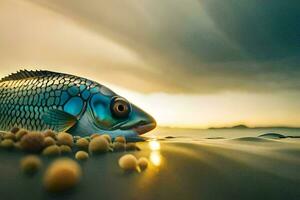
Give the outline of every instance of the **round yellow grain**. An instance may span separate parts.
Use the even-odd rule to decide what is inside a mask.
[[[24,135],[28,134],[28,131],[23,129],[21,129],[14,135],[16,136],[16,140],[21,140],[21,139]]]
[[[47,147],[43,150],[42,154],[46,156],[55,156],[60,155],[60,147],[56,145],[52,145]]]
[[[67,145],[71,147],[73,146],[73,136],[71,134],[64,132],[60,132],[57,136],[57,140],[59,145]]]
[[[91,154],[95,154],[104,153],[108,151],[109,151],[110,148],[109,144],[105,138],[101,137],[97,137],[93,139],[92,139],[89,144],[89,151]]]
[[[5,139],[1,141],[0,146],[3,148],[8,149],[12,149],[14,146],[14,141],[10,139]]]
[[[139,166],[141,170],[145,170],[148,166],[149,161],[148,160],[146,157],[142,157],[138,159],[138,166]]]
[[[78,160],[87,160],[89,158],[89,154],[87,152],[83,151],[79,151],[75,154],[75,158]]]
[[[89,141],[85,138],[81,138],[76,141],[76,146],[80,149],[82,149],[87,150],[89,145]]]
[[[70,146],[66,145],[62,145],[59,147],[60,149],[61,154],[68,154],[72,153],[72,150]]]
[[[43,133],[43,136],[46,137],[53,137],[51,138],[56,139],[56,134],[58,134],[54,131],[50,129],[47,129],[49,130],[45,130]]]
[[[124,170],[129,171],[136,170],[137,166],[137,160],[135,156],[131,154],[127,154],[125,155],[120,158],[118,163],[120,167]]]
[[[34,152],[37,152],[41,150],[44,146],[44,137],[41,133],[35,132],[29,132],[29,133],[23,136],[20,141],[20,144],[23,150]]]
[[[44,141],[44,145],[45,147],[49,146],[57,144],[56,143],[56,142],[52,137],[48,136],[46,137],[45,137]]]
[[[45,173],[43,181],[45,189],[50,192],[52,192],[56,193],[65,191],[71,189],[79,183],[81,176],[82,173],[81,168],[78,163],[72,160],[67,158],[62,158],[64,159],[59,159],[53,162],[47,169]]]
[[[20,167],[23,172],[27,174],[33,174],[37,172],[41,167],[42,165],[42,161],[39,159],[40,158],[34,155],[30,155],[25,157],[21,160],[20,165]]]

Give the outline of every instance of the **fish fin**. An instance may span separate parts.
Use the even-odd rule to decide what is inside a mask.
[[[65,131],[67,130],[77,123],[77,121],[78,121],[76,117],[64,111],[56,109],[52,109],[45,112],[42,116],[42,120],[48,125],[55,127],[56,130],[59,131]]]
[[[55,72],[44,70],[34,70],[36,71],[30,70],[21,70],[14,73],[13,73],[1,79],[0,82],[7,81],[15,80],[19,80],[29,78],[44,76],[54,75],[58,75],[62,73]]]

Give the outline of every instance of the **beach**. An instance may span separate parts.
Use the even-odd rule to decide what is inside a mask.
[[[194,129],[183,136],[181,130],[166,129],[148,133],[149,137],[157,136],[161,133],[160,137],[144,142],[139,142],[140,151],[130,152],[137,157],[146,156],[151,163],[145,171],[129,173],[123,172],[118,165],[118,160],[125,152],[117,152],[91,157],[88,161],[81,163],[83,171],[82,180],[74,189],[62,194],[50,194],[45,191],[42,184],[44,168],[32,177],[28,177],[21,173],[19,167],[19,159],[25,155],[19,152],[0,150],[0,172],[1,178],[0,189],[1,199],[300,199],[300,193],[298,186],[300,182],[300,139],[295,138],[273,139],[261,138],[249,133],[251,130],[235,130],[231,132],[239,131],[242,136],[232,138],[230,134],[225,138],[226,134],[220,130],[207,130],[214,133],[211,138],[207,139],[206,135],[198,132],[198,138]],[[45,167],[54,159],[42,157]],[[296,135],[297,131],[290,130],[285,133]],[[242,135],[244,131],[249,136]]]
[[[0,0],[0,200],[173,200],[300,200],[300,87],[300,1],[250,1],[217,0],[115,1],[93,0],[89,1],[55,0]]]

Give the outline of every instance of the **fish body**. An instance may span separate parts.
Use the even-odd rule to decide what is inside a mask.
[[[101,84],[84,78],[72,75],[48,71],[31,71],[23,70],[0,79],[0,129],[6,131],[16,126],[28,129],[34,131],[41,131],[47,129],[51,129],[57,131],[65,131],[74,135],[87,136],[96,133],[102,134],[104,133],[109,134],[113,137],[121,135],[127,137],[134,137],[151,130],[156,127],[156,122],[151,116]]]

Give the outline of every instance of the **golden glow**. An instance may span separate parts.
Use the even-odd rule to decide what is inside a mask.
[[[162,158],[161,160],[160,150],[161,146],[159,142],[156,140],[151,140],[149,143],[149,147],[151,151],[150,156],[150,158],[149,158],[151,162],[154,166],[158,166],[162,164],[161,163]]]
[[[161,164],[161,156],[159,152],[158,151],[155,151],[151,152],[150,156],[150,160],[153,165],[158,166]]]
[[[159,93],[145,94],[136,92],[115,86],[116,85],[106,84],[112,89],[119,94],[143,109],[154,117],[159,125],[163,126],[187,128],[200,128],[219,127],[232,126],[240,124],[244,124],[251,127],[256,126],[298,126],[300,123],[300,119],[295,111],[300,109],[300,103],[295,100],[299,97],[294,94],[289,93],[271,94],[257,94],[234,92],[228,92],[213,94],[202,94],[197,95],[189,94],[175,94]]]
[[[155,140],[153,140],[149,142],[149,146],[152,151],[155,151],[160,150],[160,143],[157,141]]]

